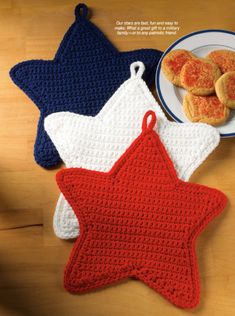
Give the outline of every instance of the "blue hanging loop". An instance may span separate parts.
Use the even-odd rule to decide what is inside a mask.
[[[81,3],[77,5],[75,9],[75,15],[77,20],[80,17],[87,18],[88,14],[88,10],[89,11],[87,6],[83,3]]]

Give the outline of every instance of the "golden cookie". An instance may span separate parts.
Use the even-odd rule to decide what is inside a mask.
[[[219,99],[222,103],[230,108],[235,109],[235,71],[231,71],[224,74],[217,80],[215,87],[216,93]]]
[[[230,110],[223,104],[219,100],[216,95],[210,96],[197,96],[190,93],[185,95],[183,102],[183,109],[185,114],[190,121],[194,122],[198,122],[207,123],[211,125],[219,125],[225,122],[229,116]]]
[[[180,76],[180,80],[183,87],[190,92],[196,95],[208,95],[214,93],[215,89],[215,83],[220,76],[221,76],[221,72],[218,66],[212,62],[205,59],[197,59],[192,59],[185,63],[181,71]]]
[[[163,72],[169,81],[178,86],[181,86],[180,79],[180,72],[184,64],[189,60],[193,58],[197,58],[190,52],[182,49],[178,49],[170,52],[165,55],[162,61],[162,68]]]
[[[235,71],[235,52],[228,50],[215,50],[217,51],[213,51],[208,54],[207,57],[208,58],[212,61],[217,64],[222,72],[223,73],[225,73],[229,71]]]

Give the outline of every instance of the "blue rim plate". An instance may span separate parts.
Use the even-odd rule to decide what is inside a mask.
[[[191,33],[179,39],[170,46],[164,53],[157,67],[155,79],[156,89],[161,103],[169,115],[177,122],[190,122],[184,114],[182,108],[183,97],[186,92],[184,89],[175,86],[166,79],[161,69],[162,60],[167,53],[174,49],[185,49],[190,51],[199,57],[205,57],[211,50],[226,49],[235,51],[235,32],[214,29],[212,30],[203,30]],[[216,127],[219,131],[222,138],[235,137],[235,110],[231,110],[229,120],[222,125]]]

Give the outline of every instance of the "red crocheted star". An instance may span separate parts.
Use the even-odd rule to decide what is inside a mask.
[[[200,185],[184,182],[178,179],[172,163],[158,135],[152,130],[157,119],[154,112],[148,111],[143,120],[142,133],[116,163],[108,173],[92,171],[78,168],[62,169],[57,175],[57,182],[63,194],[73,208],[80,223],[81,234],[75,244],[65,271],[64,284],[66,289],[72,292],[83,292],[100,288],[127,277],[134,277],[144,282],[179,307],[191,308],[197,305],[199,301],[199,277],[196,259],[195,242],[197,236],[209,222],[224,209],[227,200],[224,194],[217,190]],[[151,121],[147,123],[150,115]]]

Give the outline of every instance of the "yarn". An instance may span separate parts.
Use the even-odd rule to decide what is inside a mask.
[[[157,64],[162,54],[160,51],[152,49],[141,49],[133,51],[119,52],[96,26],[88,20],[88,7],[84,4],[79,4],[75,10],[76,19],[65,35],[53,60],[36,60],[26,61],[18,64],[11,69],[10,75],[15,84],[25,92],[35,103],[40,111],[37,134],[34,150],[34,154],[36,162],[43,167],[48,168],[58,165],[61,161],[59,154],[44,129],[44,118],[51,113],[62,111],[69,111],[85,115],[94,116],[100,111],[102,107],[123,81],[128,78],[129,66],[133,61],[140,60],[146,64],[145,80],[149,84],[153,81]]]
[[[76,168],[64,169],[58,172],[56,178],[60,189],[72,207],[80,223],[81,234],[74,246],[65,270],[64,285],[68,291],[81,293],[101,288],[128,277],[133,277],[142,281],[176,305],[183,308],[193,308],[199,303],[200,289],[195,247],[195,240],[198,235],[213,218],[222,212],[227,202],[226,196],[220,191],[200,185],[184,182],[178,179],[173,165],[159,137],[153,129],[156,121],[155,111],[148,111],[144,117],[140,135],[107,173]]]
[[[104,106],[97,116],[93,117],[88,117],[68,112],[60,112],[49,115],[45,120],[45,129],[55,145],[62,159],[65,163],[67,167],[78,167],[105,172],[109,171],[114,163],[125,151],[139,134],[141,130],[141,120],[146,111],[153,110],[156,114],[158,118],[158,125],[157,130],[173,162],[179,178],[187,181],[194,171],[215,148],[218,144],[220,139],[218,131],[214,128],[208,125],[200,123],[181,123],[169,122],[148,88],[142,77],[144,73],[144,64],[140,62],[131,63],[130,69],[131,75],[129,79],[124,82]],[[55,234],[60,238],[65,239],[76,238],[79,234],[79,228],[76,216],[71,208],[61,195],[57,204],[53,223]]]

